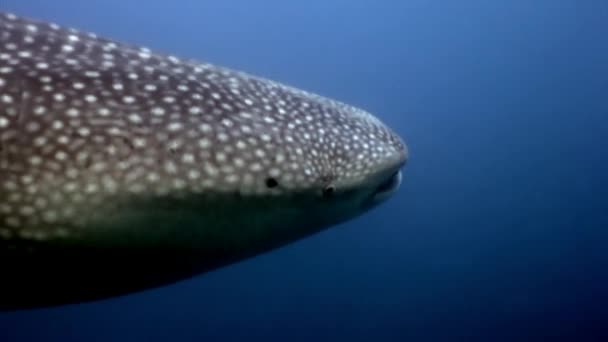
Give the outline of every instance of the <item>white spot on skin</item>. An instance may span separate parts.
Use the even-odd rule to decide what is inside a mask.
[[[4,45],[7,50],[13,50],[17,49],[17,45],[13,43],[8,43]]]
[[[93,183],[88,183],[85,188],[85,192],[91,194],[91,193],[95,193],[99,190],[99,186],[97,184]]]
[[[67,115],[71,117],[75,117],[79,116],[80,113],[78,109],[74,108],[69,108],[66,112]]]
[[[74,51],[74,47],[71,45],[70,45],[67,44],[62,46],[62,51],[69,53]]]
[[[10,216],[5,219],[5,222],[7,226],[15,228],[20,226],[21,222],[21,220],[17,217],[12,217]]]
[[[56,121],[53,121],[52,127],[57,130],[59,130],[63,129],[63,122],[58,120],[54,120]]]
[[[186,182],[184,180],[180,179],[175,179],[174,178],[173,183],[174,188],[179,190],[185,188],[186,184]]]
[[[34,120],[26,125],[26,130],[29,132],[37,132],[40,128],[40,124]]]
[[[60,161],[65,161],[67,159],[67,155],[66,153],[62,151],[57,151],[55,155],[55,159],[59,160]]]
[[[6,203],[2,203],[4,204],[0,204],[0,213],[6,214],[10,214],[11,213],[13,209],[12,209],[11,205],[10,205]]]
[[[169,131],[178,131],[182,129],[182,124],[178,122],[172,122],[174,123],[170,123],[167,127]]]
[[[231,183],[235,183],[239,181],[239,178],[237,174],[229,174],[226,178],[226,182]]]
[[[185,163],[194,163],[195,160],[193,155],[188,153],[182,156],[182,161]]]
[[[201,125],[200,123],[199,129],[204,133],[208,133],[212,131],[212,126],[206,123],[202,123]]]
[[[233,162],[236,167],[241,168],[245,166],[245,161],[242,159],[237,157],[233,159]]]
[[[207,174],[208,175],[214,177],[212,176],[217,176],[219,172],[219,170],[212,165],[208,163],[207,162],[204,166],[204,169]]]
[[[46,107],[42,106],[36,106],[38,107],[34,108],[34,114],[38,115],[42,115],[42,114],[46,113]]]
[[[257,149],[256,148],[255,155],[260,158],[265,158],[266,154],[264,151],[265,150]]]
[[[65,145],[69,144],[70,140],[67,136],[63,135],[57,138],[57,141],[61,144]]]
[[[9,104],[13,102],[13,100],[12,96],[11,96],[7,94],[3,94],[1,98],[2,102]]]
[[[201,139],[199,139],[199,147],[206,149],[210,147],[211,145],[211,143],[209,139],[203,138]]]
[[[269,175],[272,177],[279,177],[281,173],[282,172],[278,169],[274,168],[270,170],[269,171]]]
[[[96,71],[88,70],[90,71],[86,71],[85,74],[86,77],[95,78],[99,77],[100,75],[100,73]]]
[[[161,116],[165,114],[165,110],[161,107],[154,107],[152,110],[152,114],[156,116]]]
[[[141,148],[146,146],[146,140],[143,138],[135,138],[133,141],[134,146],[138,148]]]
[[[4,188],[8,190],[16,190],[17,188],[17,184],[14,182],[9,180],[9,181],[4,182]]]
[[[177,173],[177,166],[171,161],[169,161],[165,163],[165,171],[168,173],[173,174]]]
[[[225,154],[221,152],[218,152],[216,155],[216,157],[217,161],[222,163],[226,161],[227,158]]]
[[[241,150],[246,149],[247,145],[244,141],[239,140],[238,142],[237,140],[236,147]]]
[[[6,240],[11,238],[12,237],[12,233],[11,230],[7,229],[1,229],[0,227],[0,238],[4,239]]]
[[[146,177],[146,179],[150,182],[154,183],[159,181],[160,180],[160,176],[156,173],[152,172],[153,173],[149,173]]]
[[[111,112],[110,111],[108,108],[99,108],[98,110],[98,114],[101,116],[109,116]]]
[[[53,223],[57,221],[58,217],[58,215],[56,211],[50,210],[45,212],[44,212],[42,217],[45,222],[48,223]]]
[[[140,115],[134,113],[134,114],[129,115],[129,121],[133,122],[134,123],[139,123],[143,122],[143,121]]]

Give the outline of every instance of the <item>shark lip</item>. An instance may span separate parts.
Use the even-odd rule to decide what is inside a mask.
[[[398,170],[390,176],[387,180],[380,184],[376,190],[375,194],[381,194],[394,192],[400,186],[401,182],[402,175],[401,170]]]

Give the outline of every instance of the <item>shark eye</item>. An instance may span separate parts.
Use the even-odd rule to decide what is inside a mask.
[[[271,177],[270,177],[266,179],[265,183],[268,188],[274,188],[278,186],[278,182],[275,178]]]

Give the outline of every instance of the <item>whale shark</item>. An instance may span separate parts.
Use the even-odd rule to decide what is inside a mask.
[[[375,116],[361,108],[248,73],[156,51],[146,47],[101,37],[96,34],[0,11],[0,310],[14,310],[82,303],[104,299],[167,285],[274,250],[356,217],[385,202],[399,189],[409,153],[403,139]]]

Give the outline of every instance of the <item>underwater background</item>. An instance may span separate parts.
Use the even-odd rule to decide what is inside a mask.
[[[73,0],[1,0],[0,10],[97,33],[103,36],[256,74],[353,104],[373,112],[405,138],[411,152],[401,189],[390,201],[359,218],[283,248],[174,285],[109,300],[56,308],[0,313],[0,342],[25,341],[601,341],[608,341],[608,2],[589,0],[434,1],[430,0],[316,0],[302,1],[258,0],[91,1]]]

